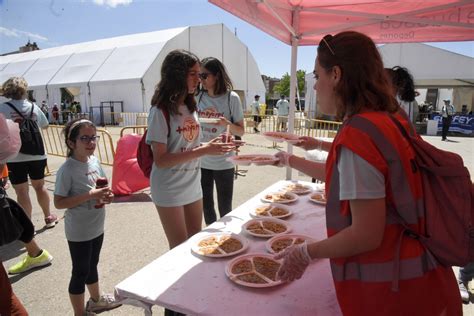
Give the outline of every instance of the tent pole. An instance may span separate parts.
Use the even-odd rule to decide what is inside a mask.
[[[290,87],[290,94],[289,98],[290,106],[287,125],[288,127],[288,132],[292,133],[294,132],[295,102],[297,79],[296,74],[297,61],[298,39],[294,37],[292,41],[291,54],[291,64]],[[292,168],[287,166],[286,176],[286,180],[292,180]],[[292,155],[293,149],[292,144],[288,143],[288,147],[287,152]]]

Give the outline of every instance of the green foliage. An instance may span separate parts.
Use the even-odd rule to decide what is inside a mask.
[[[280,95],[283,94],[288,97],[290,93],[290,75],[287,73],[285,73],[282,78],[280,82],[274,86],[273,93],[276,93]],[[305,80],[305,76],[306,72],[303,70],[297,70],[296,76],[297,76],[298,89],[300,92],[300,94],[304,93]]]

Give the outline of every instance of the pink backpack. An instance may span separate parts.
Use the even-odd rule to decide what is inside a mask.
[[[153,162],[154,162],[153,157],[153,153],[150,145],[146,144],[147,130],[146,130],[140,141],[138,145],[137,152],[137,162],[139,166],[145,177],[150,178]],[[167,109],[163,108],[162,111],[164,115],[168,128],[168,132],[167,136],[169,137],[170,131],[170,115]]]
[[[424,215],[426,227],[425,234],[411,236],[419,239],[430,251],[443,266],[462,266],[474,261],[474,187],[468,169],[464,166],[462,158],[457,154],[441,150],[419,138],[409,135],[397,119],[390,117],[411,145],[416,154],[415,159],[416,166],[421,174],[424,197]],[[411,234],[412,233],[402,219],[399,220]]]

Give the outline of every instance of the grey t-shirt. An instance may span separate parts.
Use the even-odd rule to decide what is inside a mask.
[[[371,199],[376,199],[386,197],[385,186],[385,178],[379,171],[365,160],[346,147],[341,146],[340,156],[338,160],[337,166],[340,176],[339,180],[340,186],[340,200]]]
[[[202,191],[200,181],[201,176],[199,159],[195,159],[169,168],[159,168],[153,163],[150,178],[151,192],[153,201],[156,205],[165,207],[180,206],[194,202],[202,198]],[[166,144],[168,153],[176,153],[188,151],[200,146],[200,129],[197,119],[197,112],[191,113],[184,104],[179,107],[179,115],[170,115],[170,134],[168,138],[168,131],[167,122],[161,110],[154,106],[151,108],[148,120],[148,129],[146,141],[149,145],[152,142]]]
[[[231,92],[229,99],[228,93],[218,96],[212,97],[205,93],[201,96],[198,106],[199,111],[198,112],[200,118],[211,118],[224,117],[233,123],[243,121],[243,112],[240,99],[237,93]],[[224,170],[233,168],[235,166],[230,162],[226,161],[226,158],[235,155],[235,152],[231,152],[227,154],[219,156],[203,156],[201,159],[201,167],[205,169],[216,170]],[[202,139],[203,142],[207,142],[226,132],[226,127],[212,124],[201,123]]]
[[[95,184],[98,177],[106,177],[98,159],[94,156],[90,156],[87,163],[82,162],[70,157],[66,161],[57,172],[55,189],[54,194],[59,196],[66,197],[74,196],[86,193],[95,188]],[[92,240],[104,233],[105,211],[104,207],[97,209],[95,208],[96,200],[90,200],[75,207],[67,209],[65,213],[65,231],[67,240],[76,242]]]
[[[15,108],[21,112],[24,117],[29,117],[31,112],[31,106],[34,105],[33,116],[33,120],[36,120],[39,127],[44,129],[48,127],[49,123],[46,117],[39,107],[35,104],[30,102],[26,100],[11,100],[7,102],[13,104]],[[9,159],[8,162],[14,162],[35,161],[47,159],[47,155],[30,155],[21,153],[17,153],[19,154],[13,158]],[[5,103],[0,105],[0,113],[4,114],[5,118],[13,120],[15,123],[22,119],[18,113]]]

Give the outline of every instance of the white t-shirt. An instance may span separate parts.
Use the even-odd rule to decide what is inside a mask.
[[[284,99],[280,99],[277,103],[276,106],[278,110],[278,115],[281,116],[288,116],[289,112],[289,103],[288,101]]]
[[[341,146],[340,156],[338,160],[337,166],[339,173],[340,200],[373,199],[383,198],[386,196],[385,187],[385,178],[379,171],[365,160],[346,147]]]
[[[39,107],[35,104],[26,100],[11,100],[7,102],[12,103],[14,107],[21,112],[24,117],[30,117],[31,109],[32,103],[34,107],[33,114],[33,120],[36,120],[39,127],[40,128],[44,129],[48,127],[49,123],[46,117]],[[8,160],[8,162],[14,162],[35,161],[47,159],[47,155],[32,155],[24,154],[19,152],[18,155]],[[22,119],[18,113],[14,110],[7,104],[4,103],[0,105],[0,113],[4,114],[6,119],[10,119],[16,122]]]
[[[98,159],[94,156],[90,156],[87,163],[82,162],[70,157],[66,161],[57,172],[55,188],[54,194],[59,196],[66,197],[74,196],[83,194],[95,188],[97,178],[102,177],[106,177]],[[104,207],[96,209],[94,206],[98,202],[94,200],[90,200],[75,207],[67,209],[65,213],[65,232],[67,240],[77,242],[92,240],[104,233],[105,211]]]
[[[231,92],[229,99],[228,93],[218,96],[212,97],[205,93],[198,100],[200,99],[198,106],[198,114],[200,118],[213,118],[222,117],[222,116],[235,123],[243,120],[243,112],[239,96],[236,92]],[[234,151],[225,155],[215,156],[206,155],[201,158],[201,167],[205,169],[216,170],[224,170],[234,168],[234,165],[230,162],[226,161],[226,158],[235,155]],[[226,127],[212,124],[201,123],[202,141],[207,142],[226,132]]]
[[[255,100],[255,101],[252,102],[251,107],[252,112],[250,113],[253,115],[259,115],[260,113],[260,102]]]
[[[185,205],[196,201],[202,198],[202,191],[200,181],[201,176],[200,171],[200,162],[198,158],[169,168],[159,168],[153,163],[150,178],[150,183],[153,202],[159,206],[168,207]],[[155,106],[151,108],[148,121],[147,143],[155,142],[166,144],[168,153],[176,153],[188,151],[200,146],[200,128],[197,117],[197,112],[191,113],[184,104],[178,107],[180,115],[170,115],[170,134],[168,138],[168,126],[166,120],[162,111]]]

